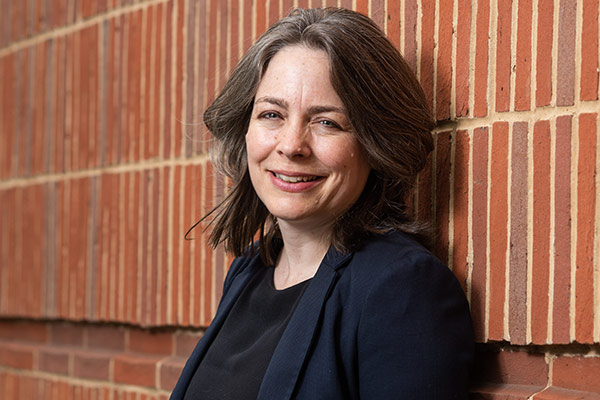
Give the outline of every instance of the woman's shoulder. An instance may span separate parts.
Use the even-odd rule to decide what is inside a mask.
[[[361,248],[355,252],[349,266],[351,279],[362,286],[376,290],[380,285],[399,287],[416,291],[423,290],[427,293],[431,293],[431,288],[438,286],[450,287],[452,291],[463,295],[458,280],[449,268],[427,249],[408,234],[396,231],[380,235],[375,235],[366,240]]]
[[[260,261],[260,255],[257,242],[253,246],[249,247],[245,253],[235,258],[230,265],[227,274],[225,278],[224,287],[225,289],[230,285],[234,278],[240,274],[248,268]]]
[[[401,265],[408,266],[412,264],[431,263],[443,266],[440,260],[414,238],[410,235],[406,233],[398,231],[391,231],[386,233],[368,237],[363,244],[355,253],[353,257],[354,259],[366,262],[373,266],[377,265],[385,268],[389,265]]]

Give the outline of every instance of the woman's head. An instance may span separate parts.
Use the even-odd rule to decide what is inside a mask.
[[[303,45],[291,45],[279,50],[271,60],[258,87],[246,137],[246,152],[248,169],[254,190],[264,205],[277,220],[281,229],[288,225],[327,239],[336,220],[354,204],[362,192],[370,172],[370,167],[363,149],[353,132],[344,105],[331,84],[329,58],[324,51],[311,49]]]
[[[269,249],[271,240],[278,235],[275,222],[252,188],[248,171],[245,139],[253,109],[257,89],[274,56],[284,48],[296,46],[322,51],[328,58],[330,83],[341,101],[346,113],[351,131],[363,150],[371,170],[365,189],[353,206],[337,218],[332,237],[333,243],[342,250],[347,250],[357,245],[365,234],[393,229],[409,230],[411,219],[406,213],[407,196],[432,147],[431,131],[433,123],[423,92],[413,73],[397,51],[376,25],[368,18],[350,10],[328,8],[324,9],[296,10],[269,28],[247,52],[231,75],[224,88],[204,114],[205,123],[215,139],[211,152],[214,165],[233,180],[233,189],[229,196],[216,210],[212,240],[213,245],[225,240],[226,248],[236,254],[241,254],[252,240],[257,229],[262,233],[261,252],[270,262]]]

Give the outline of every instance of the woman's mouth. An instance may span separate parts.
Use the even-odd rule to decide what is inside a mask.
[[[285,182],[291,183],[308,182],[314,181],[322,177],[318,176],[311,175],[297,176],[292,176],[279,173],[273,172],[274,176],[284,181]]]

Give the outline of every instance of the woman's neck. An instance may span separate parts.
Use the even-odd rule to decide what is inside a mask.
[[[280,220],[279,225],[284,245],[276,264],[274,275],[274,284],[277,289],[283,289],[294,285],[314,276],[321,262],[329,248],[331,240],[331,229],[328,227],[320,227],[317,229],[306,229],[306,227],[298,227]]]

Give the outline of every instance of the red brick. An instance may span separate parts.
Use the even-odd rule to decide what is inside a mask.
[[[473,159],[472,163],[473,183],[473,198],[472,225],[473,247],[473,269],[471,283],[471,296],[470,301],[476,341],[482,341],[486,339],[485,323],[486,299],[487,237],[487,206],[488,200],[487,196],[488,184],[488,154],[489,128],[474,128],[473,137]]]
[[[455,90],[455,112],[457,117],[463,117],[469,115],[469,99],[470,83],[469,79],[471,32],[471,1],[467,0],[458,0],[457,24],[456,28],[457,42],[455,68],[456,85]]]
[[[514,109],[518,111],[526,110],[530,110],[531,76],[531,61],[532,53],[531,49],[532,11],[532,7],[531,0],[520,0],[518,3],[517,30],[517,34],[515,92],[515,100]]]
[[[202,336],[202,334],[196,333],[180,332],[175,335],[175,348],[174,352],[175,356],[188,358],[196,346],[196,345]]]
[[[0,59],[1,83],[3,87],[2,94],[0,94],[0,101],[2,105],[2,111],[0,111],[0,129],[4,132],[12,132],[14,128],[14,113],[8,111],[11,107],[14,100],[15,92],[15,58],[14,54],[9,54]],[[8,134],[4,134],[0,136],[0,179],[8,178],[11,174],[13,155],[13,144],[15,139],[13,135]]]
[[[361,13],[365,15],[368,15],[368,0],[356,0],[356,4],[355,9],[356,11]]]
[[[207,48],[208,52],[206,57],[208,61],[207,69],[206,70],[208,76],[216,76],[216,62],[215,58],[218,44],[215,42],[216,34],[213,34],[214,38],[212,37],[209,39]],[[215,87],[216,79],[214,79],[209,82],[206,82],[206,90],[208,97],[204,99],[207,105],[211,103],[218,88]],[[209,12],[210,18],[207,23],[209,27],[209,31],[211,32],[217,28],[215,28],[216,22],[216,14],[217,12],[216,7],[211,7],[210,14]],[[252,12],[256,12],[258,17],[265,14],[263,9],[261,14],[259,12],[258,7],[262,7],[261,2],[253,3],[251,7],[246,1],[247,10],[246,14],[252,14]],[[254,29],[255,24],[257,23],[257,19],[252,18],[247,22],[252,26],[248,26],[248,34],[252,30],[256,30],[256,35],[259,35],[262,31],[258,28]],[[248,45],[249,46],[253,40],[250,38]]]
[[[50,347],[43,347],[39,349],[38,366],[39,370],[55,374],[67,375],[69,372],[69,368],[70,356],[69,352],[63,349]]]
[[[386,0],[370,0],[371,6],[371,12],[370,16],[373,20],[382,30],[384,29],[385,19],[386,18],[385,13],[385,4]],[[336,3],[336,0],[330,1],[332,3]],[[337,3],[332,5],[337,6]]]
[[[117,119],[118,111],[113,103],[118,96],[118,90],[119,77],[116,71],[118,67],[118,45],[121,32],[118,28],[120,18],[113,18],[108,21],[107,31],[105,35],[106,39],[106,52],[104,61],[106,64],[105,97],[106,95],[104,120],[105,124],[105,146],[104,161],[105,165],[109,165],[113,163],[116,158],[116,144],[118,135],[119,123]]]
[[[598,0],[582,0],[583,6],[581,29],[582,29],[581,38],[581,72],[580,83],[581,87],[580,96],[581,100],[588,101],[598,99],[598,81],[599,77],[598,64],[598,49],[599,45],[598,38],[598,20],[599,4]]]
[[[67,91],[66,88],[66,39],[63,37],[56,40],[56,50],[55,57],[56,61],[55,74],[55,94],[53,102],[56,106],[54,117],[53,135],[52,139],[54,148],[53,151],[51,170],[55,172],[61,172],[65,170],[65,139],[66,105],[65,99]]]
[[[544,387],[547,383],[549,367],[545,359],[545,355],[540,353],[529,353],[525,351],[507,351],[479,351],[476,355],[476,360],[473,379],[474,382],[488,383],[509,384]]]
[[[496,80],[495,84],[496,104],[496,111],[508,111],[510,106],[510,89],[511,61],[511,31],[512,9],[512,0],[498,2],[497,26],[496,69]]]
[[[474,108],[473,115],[476,117],[482,117],[488,115],[488,64],[489,58],[488,54],[489,50],[489,31],[490,3],[487,1],[479,1],[477,4],[476,27],[475,62],[474,85]]]
[[[563,388],[600,393],[600,380],[597,379],[600,374],[600,357],[596,356],[589,357],[575,356],[577,357],[560,356],[552,362],[552,379],[553,386],[557,386]]]
[[[266,15],[267,11],[266,8],[267,2],[258,2],[253,6],[255,6],[256,14],[255,20],[256,26],[256,37],[260,36],[267,28],[267,19]],[[216,10],[213,18],[212,10],[218,7],[211,7],[211,24],[215,24],[212,26],[216,26]]]
[[[527,252],[528,212],[528,126],[527,122],[515,122],[513,125],[511,163],[511,186],[510,195],[511,225],[509,252],[509,305],[509,332],[512,344],[526,344],[527,316],[527,271],[528,267]]]
[[[180,263],[179,254],[179,248],[181,240],[181,236],[173,234],[170,246],[172,249],[172,256],[170,274],[168,281],[171,283],[170,290],[170,301],[171,307],[167,314],[169,317],[168,323],[176,323],[178,320],[178,311],[177,307],[178,301],[178,294],[180,290],[179,283],[179,267]],[[173,188],[171,210],[171,216],[172,232],[181,232],[183,229],[179,220],[181,207],[181,188],[182,182],[180,166],[176,166],[171,170],[173,175]]]
[[[142,18],[142,22],[145,26],[145,37],[142,38],[144,46],[142,50],[142,70],[143,72],[142,79],[144,90],[140,99],[142,103],[140,125],[141,123],[140,137],[143,145],[140,149],[140,159],[149,159],[152,136],[151,130],[153,117],[150,110],[152,104],[157,96],[157,94],[152,92],[152,86],[153,82],[151,74],[155,66],[151,58],[152,52],[152,48],[155,42],[153,36],[153,32],[155,29],[153,16],[155,7],[150,6],[143,11]],[[189,22],[195,20],[194,15],[190,14],[188,21],[188,31],[193,26]],[[194,56],[193,51],[188,55],[192,60]],[[194,43],[190,39],[188,43]],[[192,100],[188,97],[188,101]]]
[[[213,261],[213,256],[214,250],[208,243],[208,236],[206,232],[202,232],[200,240],[203,244],[203,251],[205,259],[199,274],[197,276],[197,287],[203,288],[200,292],[205,294],[210,293],[211,283],[213,276],[212,271],[215,271],[215,277],[220,273],[215,267]],[[207,190],[204,191],[204,197],[202,200],[202,210],[198,215],[203,215],[207,213],[214,204],[214,197],[216,194],[214,182],[217,179],[211,163],[204,163],[203,177]],[[212,317],[209,296],[202,295],[200,298],[200,320],[203,321],[203,325],[207,327],[207,323]]]
[[[425,93],[429,107],[433,110],[434,93],[433,92],[433,74],[434,52],[435,45],[434,41],[435,33],[435,2],[421,2],[421,45],[420,68],[420,72],[419,79]]]
[[[438,51],[437,55],[436,88],[436,116],[437,120],[445,120],[450,118],[450,108],[453,70],[452,55],[452,41],[454,30],[452,25],[453,21],[453,0],[441,0],[437,2],[438,4],[439,17],[437,47]]]
[[[88,30],[88,39],[89,55],[87,60],[88,66],[89,95],[88,120],[89,122],[86,128],[88,130],[89,142],[87,150],[88,158],[88,167],[93,168],[99,165],[101,160],[100,153],[102,149],[100,144],[98,120],[99,108],[98,102],[99,98],[99,80],[104,78],[104,73],[100,74],[98,70],[99,61],[98,57],[99,51],[99,30],[97,25],[92,25]]]
[[[5,254],[4,263],[5,267],[2,273],[2,285],[3,289],[0,293],[0,298],[5,309],[10,307],[13,299],[15,298],[14,291],[14,285],[10,284],[6,284],[6,282],[12,282],[14,271],[10,266],[15,265],[15,249],[16,235],[12,234],[15,229],[15,225],[18,219],[16,214],[17,196],[16,197],[17,190],[14,188],[3,191],[4,202],[1,210],[2,214],[2,227],[5,231],[6,245],[3,249]]]
[[[166,3],[165,31],[164,34],[166,45],[164,49],[165,53],[163,58],[165,67],[163,84],[164,88],[164,97],[162,103],[165,115],[164,128],[164,132],[161,133],[162,151],[161,157],[170,157],[172,150],[172,142],[173,134],[171,131],[171,124],[174,117],[172,114],[172,100],[171,96],[173,85],[171,77],[174,59],[173,54],[173,1]],[[211,42],[209,37],[208,41]]]
[[[453,249],[452,270],[457,277],[464,291],[467,292],[468,256],[468,242],[469,198],[469,168],[470,162],[469,153],[470,145],[468,132],[463,130],[458,130],[455,135],[454,176],[453,180],[454,184],[453,191],[453,218],[454,224],[453,241],[452,245]]]
[[[596,400],[600,399],[600,394],[591,392],[565,389],[551,386],[547,388],[538,394],[532,397],[532,400]]]
[[[50,325],[50,342],[57,345],[82,346],[83,342],[83,328],[81,325],[71,324],[65,324],[58,323]]]
[[[269,5],[269,9],[267,22],[267,26],[271,25],[279,19],[280,12],[279,9],[279,2],[267,2]],[[220,3],[221,5],[225,3]]]
[[[79,129],[82,131],[78,138],[79,145],[78,152],[78,163],[75,169],[85,169],[89,168],[89,140],[90,136],[89,127],[89,100],[90,95],[89,78],[89,56],[90,52],[89,43],[89,28],[83,29],[79,32],[79,39],[77,42],[79,57],[79,61],[75,66],[76,70],[79,75],[79,99],[76,105],[76,114],[79,120]]]
[[[80,10],[82,18],[86,19],[94,15],[97,11],[98,2],[94,1],[85,1],[81,3],[81,6],[79,10]]]
[[[33,112],[31,150],[31,173],[36,174],[43,172],[45,159],[44,155],[45,143],[45,137],[46,112],[45,108],[46,102],[46,90],[47,86],[46,79],[46,65],[48,61],[46,48],[48,44],[42,42],[34,47],[34,70],[34,92],[35,94],[33,104],[34,109]]]
[[[416,0],[406,0],[404,3],[404,40],[405,46],[402,53],[405,59],[411,68],[413,72],[417,73],[417,35],[416,31],[417,23],[417,13],[418,9]]]
[[[99,228],[96,241],[97,250],[96,250],[95,273],[95,279],[93,291],[94,301],[95,307],[92,311],[94,316],[99,319],[108,319],[108,297],[104,292],[107,285],[107,265],[110,253],[110,235],[113,233],[108,229],[109,225],[110,205],[108,199],[111,191],[106,188],[112,187],[111,175],[103,174],[98,179],[98,190],[99,196],[98,203],[98,214],[97,219]],[[88,338],[91,336],[94,341],[94,333],[91,331],[97,327],[88,327]]]
[[[155,157],[159,156],[159,138],[162,134],[160,127],[161,121],[160,105],[161,95],[161,76],[163,65],[163,50],[161,45],[164,32],[163,24],[164,4],[159,4],[156,6],[155,19],[155,34],[152,38],[154,57],[152,63],[154,70],[154,76],[151,78],[154,89],[154,95],[152,99],[152,103],[153,107],[151,111],[150,119],[152,119],[149,141],[150,142],[149,151],[149,157]],[[205,46],[205,41],[201,40],[201,46]],[[204,71],[200,71],[200,76],[204,76]]]
[[[82,115],[81,107],[83,90],[82,89],[82,69],[81,65],[85,61],[82,59],[81,44],[83,33],[82,31],[75,31],[71,36],[70,44],[71,46],[71,83],[72,87],[71,106],[72,113],[71,118],[72,129],[71,134],[70,148],[69,150],[71,162],[69,168],[71,170],[83,169],[83,161],[85,158],[82,148],[83,143],[82,136],[85,136],[86,131],[84,131],[81,123]]]
[[[17,389],[17,376],[9,372],[2,371],[0,374],[0,394],[2,398],[9,399],[16,399],[18,398],[16,393]]]
[[[552,97],[552,70],[553,60],[552,53],[553,31],[553,24],[554,0],[538,0],[538,9],[537,32],[536,40],[537,44],[536,75],[536,107],[546,106],[550,104]]]
[[[44,259],[43,248],[45,239],[42,235],[42,227],[44,226],[36,221],[43,220],[42,209],[39,205],[43,199],[43,185],[34,185],[23,188],[23,196],[21,200],[23,213],[22,218],[23,226],[28,228],[22,231],[23,236],[21,243],[25,244],[31,239],[31,244],[27,245],[27,249],[23,248],[23,256],[22,261],[23,265],[29,266],[29,273],[21,275],[21,284],[22,290],[18,293],[27,293],[27,296],[21,297],[21,303],[24,307],[21,315],[30,317],[39,318],[42,307],[42,301],[41,297],[42,289],[42,275],[43,277],[42,264]]]
[[[576,26],[576,18],[577,0],[561,0],[559,10],[558,43],[557,70],[557,106],[568,106],[574,104],[575,64],[575,48]]]
[[[392,1],[387,3],[387,26],[386,35],[398,50],[401,51],[400,41],[401,33],[401,28],[404,23],[405,22],[400,20],[401,13],[400,10],[401,6],[401,2]]]
[[[38,398],[39,394],[35,378],[31,376],[19,376],[18,381],[18,399],[33,399]]]
[[[227,53],[225,43],[219,45],[218,55],[219,65],[223,66],[217,70],[217,79],[214,81],[217,85],[216,89],[219,90],[225,85],[227,76],[227,72],[225,68],[227,61]],[[219,37],[224,38],[228,36],[229,29],[226,23],[220,23],[220,28]],[[229,8],[225,2],[219,2],[220,8],[218,12],[222,15],[226,15],[230,12]],[[274,5],[278,8],[278,2],[270,2]],[[267,28],[270,24],[267,20]]]
[[[121,354],[114,357],[113,379],[115,382],[141,386],[155,387],[156,383],[156,365],[162,357],[137,355],[129,354]]]
[[[149,238],[150,242],[149,254],[150,258],[150,263],[152,267],[152,274],[149,275],[149,295],[146,296],[146,300],[149,305],[147,308],[148,315],[146,316],[146,320],[149,325],[157,325],[156,321],[158,313],[157,303],[158,293],[158,284],[157,280],[159,264],[158,262],[159,258],[159,247],[160,235],[159,231],[160,227],[159,214],[160,179],[159,170],[155,168],[152,172],[152,197],[153,197],[151,210],[152,216],[151,230],[152,236]]]
[[[144,325],[148,325],[147,315],[151,312],[150,307],[153,306],[152,301],[155,297],[149,298],[148,275],[152,275],[152,265],[148,260],[148,233],[150,222],[151,224],[149,213],[148,205],[151,200],[149,197],[150,192],[149,188],[150,184],[149,179],[150,179],[149,170],[141,171],[141,184],[140,191],[141,197],[138,209],[138,215],[140,216],[141,224],[139,235],[140,241],[139,245],[141,252],[141,265],[143,266],[138,277],[138,287],[140,291],[140,296],[141,300],[139,306],[140,310],[138,320]]]
[[[550,149],[550,126],[549,121],[539,121],[534,124],[533,143],[533,225],[532,272],[531,321],[531,332],[532,342],[536,344],[546,344],[547,340],[548,299],[549,285],[550,229],[550,218],[551,214],[550,203]]]
[[[172,354],[173,350],[173,334],[169,332],[155,332],[138,329],[130,329],[129,334],[128,349],[133,352],[152,354]]]
[[[485,384],[479,384],[473,387],[470,392],[471,394],[470,398],[474,400],[526,400],[543,388],[542,386],[534,386],[510,384],[499,384],[487,383]]]
[[[185,364],[187,358],[177,357],[171,357],[164,360],[160,363],[160,368],[159,389],[171,391],[174,387]]]
[[[11,22],[11,33],[10,38],[12,41],[16,41],[20,38],[21,34],[20,29],[20,23],[19,23],[21,19],[19,17],[20,9],[23,5],[23,3],[15,3],[16,7],[12,7]]]
[[[595,177],[596,179],[597,114],[581,114],[579,118],[579,148],[577,178],[577,234],[575,295],[576,299],[575,310],[575,316],[576,340],[580,343],[594,343],[593,333],[594,297],[594,243],[596,212],[595,208],[596,194]]]
[[[125,191],[130,193],[129,203],[125,203],[129,209],[126,215],[125,232],[129,246],[125,246],[126,252],[129,256],[125,259],[126,271],[126,280],[123,286],[125,303],[120,303],[118,307],[123,307],[125,319],[130,322],[137,322],[138,296],[138,267],[139,265],[137,248],[140,244],[139,223],[140,185],[140,172],[130,173],[129,178],[126,182]],[[110,283],[117,285],[116,279]]]
[[[169,221],[172,217],[169,213],[169,178],[170,180],[169,168],[164,168],[161,170],[162,182],[161,194],[162,208],[162,220],[160,221],[161,243],[159,248],[161,249],[159,256],[161,258],[160,265],[161,266],[157,280],[161,283],[158,288],[160,292],[156,302],[160,301],[159,307],[159,312],[157,312],[158,324],[164,324],[167,322],[168,296],[167,282],[168,274],[168,257],[167,250],[170,244],[169,242],[168,229]]]
[[[73,375],[78,378],[102,380],[105,381],[109,379],[109,373],[111,358],[111,353],[99,352],[78,351],[74,353],[73,368]]]
[[[87,336],[87,346],[92,349],[98,349],[120,351],[125,349],[125,330],[120,327],[109,325],[104,326],[90,326],[86,328]]]
[[[66,310],[65,302],[66,291],[62,290],[63,285],[66,280],[65,275],[65,268],[57,268],[57,272],[56,283],[57,281],[56,315],[58,318],[65,316]],[[66,257],[68,239],[66,239],[67,223],[59,223],[57,231],[57,254],[56,265],[62,265],[67,262]],[[57,196],[58,202],[57,206],[58,214],[58,221],[64,221],[67,208],[66,202],[65,187],[71,181],[59,181],[57,185]]]
[[[124,274],[123,269],[126,268],[120,260],[122,249],[130,245],[124,239],[125,231],[121,229],[123,220],[129,217],[129,204],[124,200],[128,197],[123,194],[123,190],[129,189],[126,185],[121,184],[124,175],[120,174],[112,176],[112,184],[115,189],[111,190],[109,219],[110,247],[108,263],[109,268],[105,293],[108,300],[107,307],[108,315],[114,319],[122,321],[126,319],[123,307],[124,301],[123,289],[125,285],[122,283],[121,278]]]
[[[205,268],[208,268],[208,260],[204,258],[205,254],[204,250],[207,242],[207,236],[203,229],[198,227],[194,232],[193,236],[195,241],[195,264],[192,284],[194,289],[193,310],[193,320],[192,324],[196,326],[200,325],[205,319],[203,313],[203,303],[204,291],[195,288],[202,288],[204,283],[203,278]],[[202,216],[208,214],[205,210],[206,194],[206,189],[204,194],[198,192],[198,197],[194,204],[193,216]],[[201,186],[206,188],[212,182],[205,180],[205,165],[199,164],[195,171],[195,186]]]
[[[140,157],[140,146],[142,133],[141,130],[141,111],[140,107],[141,83],[142,73],[141,75],[142,52],[141,44],[142,10],[140,10],[131,14],[129,34],[129,44],[128,67],[130,68],[128,72],[128,83],[131,112],[129,116],[129,128],[127,131],[130,141],[131,139],[128,157],[130,161],[138,161]]]
[[[178,322],[184,326],[189,326],[190,322],[190,301],[186,299],[191,299],[191,286],[194,283],[190,280],[191,262],[191,241],[183,242],[181,266],[182,285],[179,294],[179,305],[181,318]],[[183,217],[184,230],[194,223],[192,213],[192,206],[195,201],[193,198],[198,191],[193,183],[193,166],[187,166],[184,170]]]
[[[71,313],[70,317],[79,320],[84,319],[86,315],[87,261],[89,227],[88,225],[90,186],[90,182],[89,178],[81,178],[73,181],[75,190],[71,192],[74,197],[74,202],[71,224],[71,237],[70,248],[74,255],[73,264],[71,264],[73,281],[71,281],[69,287],[71,295]],[[85,231],[85,235],[80,233]]]
[[[558,344],[570,342],[570,284],[564,284],[570,282],[571,270],[571,194],[570,190],[571,180],[571,116],[559,116],[556,121],[556,129],[555,146],[556,150],[555,163],[555,207],[553,211],[555,216],[554,259],[554,281],[553,328],[552,342]]]
[[[0,342],[0,365],[2,366],[23,369],[33,369],[33,363],[35,348],[34,346],[12,343],[4,343]]]
[[[504,338],[504,312],[506,273],[507,229],[506,225],[508,214],[508,186],[508,123],[498,122],[493,125],[492,137],[490,191],[490,203],[494,206],[490,208],[489,229],[493,233],[490,238],[490,267],[489,318],[489,339],[500,340]]]
[[[22,321],[0,320],[0,337],[3,339],[15,340],[28,342],[41,343],[46,343],[48,339],[48,331],[47,326],[45,323],[30,321]]]

